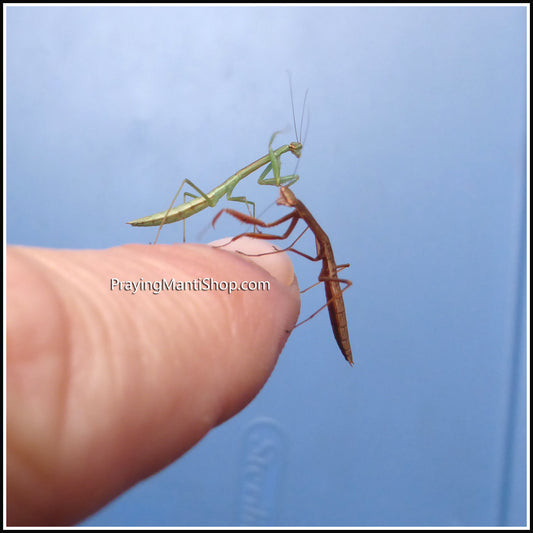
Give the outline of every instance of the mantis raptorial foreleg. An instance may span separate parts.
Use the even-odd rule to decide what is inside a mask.
[[[290,186],[299,180],[299,176],[295,174],[282,177],[281,174],[281,165],[280,156],[276,154],[272,148],[272,144],[279,131],[277,131],[272,136],[268,144],[270,162],[257,180],[257,183],[261,185],[271,185],[279,187],[283,185]],[[265,178],[271,170],[273,174],[273,178]]]

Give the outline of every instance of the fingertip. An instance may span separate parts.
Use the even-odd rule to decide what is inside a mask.
[[[281,283],[286,286],[291,286],[296,282],[296,278],[293,266],[288,255],[270,242],[265,240],[248,237],[243,237],[235,240],[228,237],[208,243],[210,246],[230,252],[234,252],[238,253],[240,257],[261,267],[274,277]]]

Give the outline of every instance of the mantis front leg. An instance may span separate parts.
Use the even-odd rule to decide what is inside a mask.
[[[282,185],[289,186],[295,183],[299,178],[299,176],[295,174],[281,177],[281,166],[280,157],[276,156],[272,147],[274,139],[279,132],[279,130],[272,135],[268,146],[270,162],[262,173],[258,179],[257,183],[261,185],[273,185],[278,187]],[[274,178],[265,178],[272,171]]]

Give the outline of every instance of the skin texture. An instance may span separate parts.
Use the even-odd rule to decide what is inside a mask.
[[[289,259],[282,253],[253,258],[231,253],[225,248],[190,244],[166,246],[129,245],[98,251],[88,250],[76,251],[18,247],[7,247],[7,519],[9,525],[72,525],[91,514],[125,490],[171,463],[199,441],[208,431],[243,409],[261,389],[272,371],[298,315],[300,302],[297,282]],[[209,276],[218,281],[270,280],[269,292],[163,291],[156,295],[149,291],[128,292],[110,289],[110,279],[138,281],[143,280],[192,280]],[[243,238],[232,245],[250,254],[272,250],[272,244]]]

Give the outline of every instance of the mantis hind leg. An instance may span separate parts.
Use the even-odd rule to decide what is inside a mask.
[[[250,216],[255,217],[255,203],[249,200],[244,196],[240,196],[234,197],[230,196],[232,189],[226,195],[227,200],[246,204]],[[188,184],[195,189],[206,202],[209,207],[215,207],[218,201],[211,198],[189,180],[183,180]],[[200,196],[188,192],[184,192],[183,199],[184,204],[187,196],[191,199],[197,198]],[[185,235],[185,217],[183,220],[183,242],[187,241],[186,240]],[[250,204],[253,207],[250,211]],[[172,204],[169,209],[169,211],[172,207]],[[173,201],[174,203],[176,196]]]
[[[185,184],[189,185],[191,187],[199,193],[201,197],[205,199],[208,204],[212,207],[217,203],[213,204],[210,198],[198,187],[194,183],[188,179],[184,179],[173,198],[171,203],[165,214],[157,232],[156,237],[153,244],[156,244],[162,228],[165,223],[172,208]],[[183,198],[185,203],[186,196],[193,198],[197,198],[198,196],[188,192],[184,192]],[[183,219],[183,242],[185,242],[185,219]]]
[[[300,293],[305,292],[323,282],[328,281],[333,281],[347,285],[341,290],[340,296],[353,284],[350,280],[345,279],[333,278],[321,278],[316,284],[312,285]],[[295,325],[293,329],[300,326],[315,317],[316,315],[329,306],[329,305],[334,299],[339,298],[339,295],[336,295],[331,298],[322,306],[316,311],[304,320]],[[349,266],[349,264],[344,265],[340,265],[341,268],[337,267],[337,271],[341,270]]]
[[[318,282],[313,284],[305,289],[300,291],[300,295],[315,287],[327,280],[327,279],[323,278],[325,279],[319,279],[319,281]],[[340,265],[336,265],[336,271],[337,273],[346,268],[350,266],[350,264],[344,264]],[[344,282],[348,280],[340,280],[339,278],[338,282]],[[318,259],[313,259],[316,260]]]

